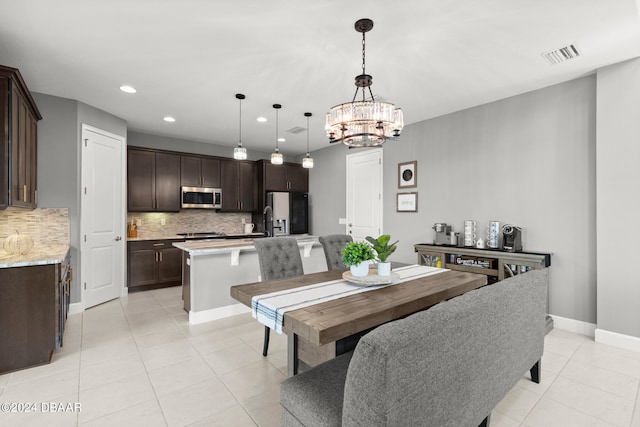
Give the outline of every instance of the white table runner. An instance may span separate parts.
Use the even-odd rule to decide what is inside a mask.
[[[364,286],[351,283],[343,279],[339,279],[301,287],[252,297],[252,309],[253,317],[278,333],[282,333],[283,318],[285,312],[363,292],[374,290],[423,277],[447,271],[447,269],[416,265],[411,265],[392,270],[400,276],[400,280],[394,284],[374,286]]]

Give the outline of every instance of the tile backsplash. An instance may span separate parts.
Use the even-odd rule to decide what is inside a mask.
[[[69,212],[68,208],[37,208],[32,210],[28,210],[15,208],[8,208],[0,212],[0,242],[17,231],[21,234],[30,236],[33,240],[35,246],[52,245],[68,245],[70,242],[70,231]]]
[[[243,232],[243,218],[247,224],[251,222],[251,213],[223,213],[207,210],[193,210],[183,210],[177,213],[157,213],[153,212],[145,213],[128,213],[128,224],[131,224],[132,220],[141,220],[141,224],[138,228],[138,238],[160,237],[179,233],[190,232],[211,232],[213,231],[230,234]]]

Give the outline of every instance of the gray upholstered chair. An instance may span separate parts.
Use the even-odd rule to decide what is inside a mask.
[[[342,250],[347,244],[353,241],[352,236],[344,234],[336,234],[319,237],[319,240],[323,247],[328,270],[347,270],[347,269],[342,260]]]
[[[292,237],[272,237],[270,238],[262,238],[254,240],[254,245],[257,251],[259,262],[262,281],[285,279],[297,276],[304,274],[302,261],[297,240]],[[267,356],[270,335],[270,331],[269,327],[265,326],[264,342],[263,347],[263,356]]]

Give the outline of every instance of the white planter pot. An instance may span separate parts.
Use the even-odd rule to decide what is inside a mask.
[[[380,276],[390,276],[391,268],[391,263],[389,262],[378,262],[377,267],[379,277]]]
[[[355,266],[350,266],[350,270],[352,275],[355,277],[363,277],[368,275],[369,266],[369,262],[365,261]]]

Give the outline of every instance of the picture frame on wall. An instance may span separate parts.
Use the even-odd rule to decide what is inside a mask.
[[[410,162],[398,163],[398,188],[408,188],[417,187],[417,161],[412,161]]]
[[[418,192],[410,192],[408,193],[397,193],[397,212],[417,212],[417,206]]]

